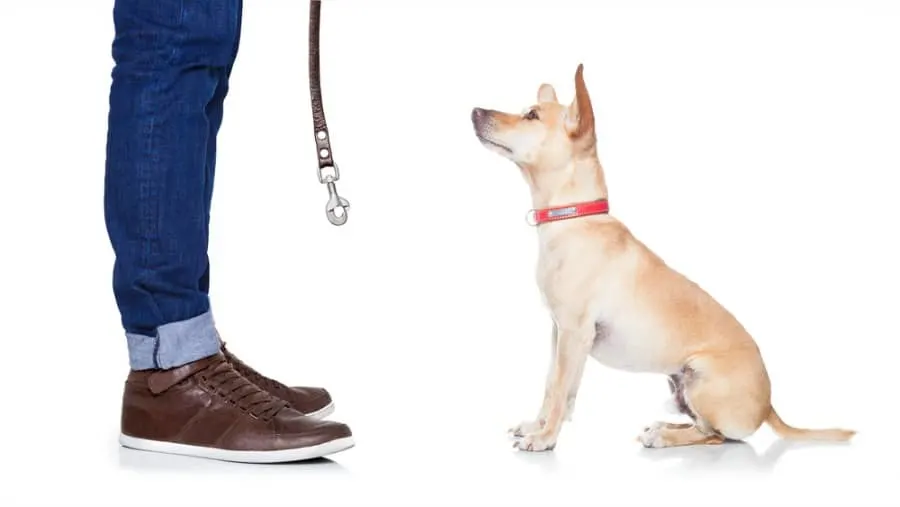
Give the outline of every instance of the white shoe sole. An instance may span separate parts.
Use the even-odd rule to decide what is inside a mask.
[[[304,415],[311,418],[318,419],[322,419],[329,416],[335,411],[335,406],[333,401],[326,406],[314,412],[309,413]]]
[[[345,450],[354,446],[353,437],[345,437],[314,446],[301,448],[270,451],[239,451],[150,440],[132,437],[121,434],[119,440],[120,444],[125,447],[138,450],[243,463],[259,464],[293,462],[319,458]]]

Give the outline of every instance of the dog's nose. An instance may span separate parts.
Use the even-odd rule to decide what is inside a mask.
[[[484,109],[475,107],[472,111],[471,116],[472,122],[477,124],[479,122],[485,117],[486,113]]]

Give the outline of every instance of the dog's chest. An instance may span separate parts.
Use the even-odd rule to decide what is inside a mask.
[[[536,271],[536,278],[537,284],[541,292],[545,299],[549,300],[551,295],[558,289],[560,278],[560,272],[563,260],[541,254],[540,256]]]
[[[567,304],[566,295],[575,296],[574,289],[579,280],[583,280],[583,275],[579,277],[578,268],[573,261],[573,256],[565,244],[561,244],[546,238],[541,238],[536,274],[536,282],[547,304],[552,308],[561,304]]]
[[[536,280],[545,303],[559,326],[559,319],[587,315],[594,320],[596,333],[591,355],[600,363],[612,368],[635,372],[657,372],[667,370],[659,337],[622,295],[621,287],[615,283],[615,279],[604,281],[604,270],[601,265],[605,256],[602,246],[593,251],[590,261],[585,260],[585,253],[581,243],[554,243],[549,235],[541,241],[536,272]]]

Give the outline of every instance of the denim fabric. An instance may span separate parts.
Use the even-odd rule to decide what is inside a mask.
[[[208,241],[211,203],[215,170],[216,138],[223,116],[223,103],[228,91],[228,81],[239,47],[242,0],[115,0],[113,15],[116,35],[111,48],[114,61],[109,107],[104,207],[107,230],[115,255],[113,286],[133,369],[171,368],[214,354],[220,345],[210,311]]]

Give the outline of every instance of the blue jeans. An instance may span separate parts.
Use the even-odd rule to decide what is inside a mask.
[[[111,47],[114,61],[109,107],[104,206],[107,230],[114,252],[113,289],[125,332],[132,369],[173,368],[217,353],[221,345],[210,310],[209,293],[210,271],[207,251],[216,154],[216,137],[221,124],[229,77],[238,51],[242,8],[242,0],[116,0],[114,6],[115,38]]]

